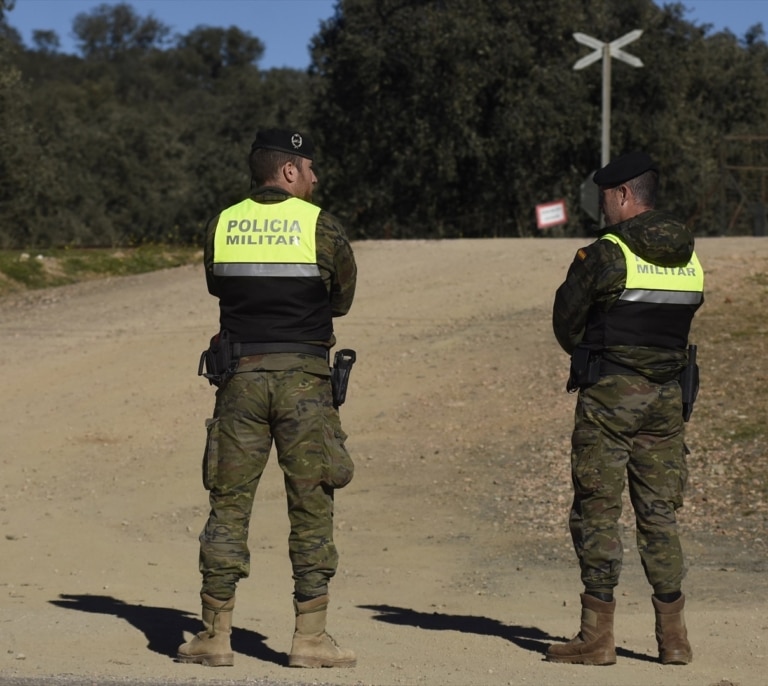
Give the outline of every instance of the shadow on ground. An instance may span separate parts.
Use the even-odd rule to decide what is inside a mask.
[[[544,657],[551,642],[565,642],[571,638],[552,636],[535,627],[530,627],[506,624],[492,618],[468,615],[452,615],[435,612],[428,613],[387,605],[361,605],[360,608],[370,610],[378,613],[373,620],[404,626],[410,626],[427,630],[442,631],[448,630],[487,636],[495,636],[513,643],[521,649],[540,654]],[[647,662],[658,662],[654,657],[622,648],[616,648],[617,656]]]
[[[57,600],[48,601],[54,605],[65,609],[98,614],[111,615],[126,621],[146,636],[149,650],[175,659],[179,645],[186,640],[183,632],[198,633],[203,627],[198,615],[171,608],[146,606],[139,604],[129,604],[114,597],[102,595],[75,595],[61,594]],[[267,637],[257,632],[235,627],[232,632],[231,643],[234,652],[261,660],[283,666],[287,665],[287,655],[273,650],[267,646],[265,642]]]
[[[185,641],[184,631],[191,634],[201,630],[202,626],[198,616],[178,609],[130,604],[111,596],[99,595],[77,595],[61,594],[57,600],[48,601],[53,605],[65,609],[98,614],[111,615],[126,621],[145,635],[148,649],[161,655],[175,658],[178,646]],[[495,636],[514,644],[520,648],[544,656],[551,642],[568,641],[567,637],[555,637],[535,627],[506,624],[498,620],[480,616],[447,614],[435,612],[429,613],[388,605],[361,605],[357,607],[375,612],[374,620],[402,626],[408,626],[433,631],[455,631],[486,636]],[[257,632],[234,627],[231,641],[233,651],[259,660],[283,666],[287,665],[287,656],[270,648],[265,642],[267,637]],[[617,647],[617,656],[648,662],[657,662],[654,657]]]

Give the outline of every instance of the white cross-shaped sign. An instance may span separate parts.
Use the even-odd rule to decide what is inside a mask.
[[[599,60],[603,57],[604,48],[607,46],[609,55],[614,58],[618,59],[635,67],[642,67],[644,63],[638,58],[620,49],[642,36],[643,31],[638,29],[628,33],[621,37],[607,44],[583,33],[578,32],[573,34],[574,39],[578,42],[594,49],[592,53],[579,60],[574,64],[573,69],[578,70],[582,69]]]

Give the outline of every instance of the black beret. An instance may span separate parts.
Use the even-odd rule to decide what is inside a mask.
[[[614,187],[626,182],[648,171],[654,171],[658,173],[658,166],[646,152],[629,152],[615,159],[594,174],[593,180],[596,185],[603,187]]]
[[[252,152],[257,149],[264,149],[275,150],[296,155],[312,160],[313,152],[313,144],[309,137],[296,131],[274,128],[265,130],[258,132],[251,148]]]

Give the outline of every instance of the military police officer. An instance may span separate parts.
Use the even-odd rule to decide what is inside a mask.
[[[674,513],[682,504],[687,473],[680,376],[687,363],[687,342],[692,319],[703,301],[703,271],[694,251],[694,236],[683,224],[655,208],[659,169],[645,152],[624,154],[594,174],[607,227],[599,239],[577,252],[564,283],[557,290],[553,310],[553,329],[559,344],[572,358],[569,390],[579,389],[572,440],[571,466],[574,497],[568,521],[584,587],[580,631],[571,642],[550,646],[546,659],[557,662],[605,665],[616,663],[613,627],[614,595],[622,565],[622,547],[618,527],[626,477],[636,520],[637,546],[647,579],[652,587],[659,657],[663,664],[687,664],[693,659],[683,615],[684,597],[680,590],[685,567]]]
[[[230,641],[236,584],[249,575],[250,557],[247,542],[253,500],[274,440],[285,483],[290,526],[289,555],[293,572],[296,626],[287,664],[297,667],[348,667],[356,665],[354,652],[340,648],[325,631],[329,581],[337,571],[338,555],[333,540],[334,491],[351,480],[354,466],[344,444],[346,437],[333,402],[328,360],[329,350],[335,343],[332,319],[346,314],[352,304],[356,282],[356,265],[350,244],[339,221],[310,202],[317,179],[313,166],[313,144],[305,134],[289,129],[271,129],[258,132],[248,160],[252,177],[250,197],[222,211],[208,224],[204,260],[208,291],[219,299],[220,329],[206,360],[218,369],[208,370],[218,387],[213,418],[208,421],[202,481],[209,492],[210,514],[199,539],[203,630],[178,648],[178,661],[213,666],[230,666],[234,662]]]

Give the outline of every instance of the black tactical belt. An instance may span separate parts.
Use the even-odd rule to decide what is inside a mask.
[[[233,343],[232,346],[234,356],[239,357],[253,355],[276,353],[298,353],[311,355],[327,359],[328,357],[328,349],[323,346],[299,343],[293,343],[271,342],[269,343]]]
[[[662,378],[648,376],[639,371],[629,367],[601,359],[600,364],[600,377],[611,375],[634,375],[641,376],[646,380],[658,384],[663,384],[678,378],[679,374],[674,375],[670,377]]]
[[[643,376],[640,372],[632,368],[602,359],[600,362],[600,376],[615,375],[638,375]]]

